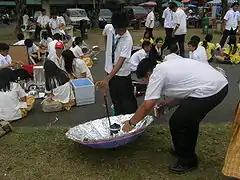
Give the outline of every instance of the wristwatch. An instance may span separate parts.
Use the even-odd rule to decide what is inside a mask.
[[[130,119],[129,121],[128,121],[130,126],[133,128],[137,125],[132,124]]]

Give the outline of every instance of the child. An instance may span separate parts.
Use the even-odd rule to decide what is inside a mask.
[[[210,62],[211,62],[213,58],[214,52],[216,50],[216,46],[215,44],[211,42],[213,38],[213,35],[211,34],[207,34],[205,37],[205,41],[199,43],[199,45],[203,46],[205,48],[207,55],[209,63]]]
[[[46,61],[44,65],[45,77],[46,93],[48,97],[45,101],[48,101],[48,103],[55,102],[59,102],[62,106],[62,110],[67,109],[65,110],[70,110],[73,105],[75,105],[75,99],[70,80],[66,72],[58,68],[54,62],[50,61]]]
[[[72,42],[72,47],[70,49],[73,53],[75,57],[79,58],[83,58],[84,54],[83,54],[81,46],[82,46],[83,39],[80,37],[76,37],[73,43]]]
[[[220,63],[229,64],[238,64],[240,61],[240,54],[239,56],[240,47],[237,46],[237,41],[235,36],[230,36],[229,38],[228,45],[225,50],[221,52],[220,56],[217,56],[215,57],[218,62]]]
[[[42,34],[42,38],[44,38],[40,41],[39,45],[40,43],[40,46],[44,47],[46,50],[47,48],[49,44],[49,43],[53,41],[52,38],[48,37],[48,32],[45,32],[45,30]]]
[[[55,54],[52,54],[49,58],[49,60],[53,61],[59,69],[64,70],[65,70],[63,56],[62,58],[62,53],[64,50],[64,46],[63,42],[60,41],[56,43],[55,46]]]
[[[153,45],[149,54],[149,59],[155,61],[159,62],[158,63],[162,61],[162,54],[163,56],[162,51],[162,47],[164,43],[162,38],[160,37],[158,37]]]
[[[0,119],[8,121],[12,121],[20,119],[26,116],[27,116],[27,114],[33,107],[35,99],[31,96],[27,96],[26,94],[20,85],[20,84],[16,83],[17,77],[17,76],[10,68],[6,68],[0,71]]]
[[[85,62],[81,59],[74,56],[73,52],[70,50],[65,50],[62,54],[63,60],[64,58],[65,69],[71,79],[88,78],[93,82],[92,74],[91,73]]]
[[[204,47],[203,47],[199,45],[200,41],[200,38],[197,36],[192,36],[190,42],[188,44],[189,54],[189,58],[192,59],[200,61],[206,63],[208,63],[208,60],[206,52]]]
[[[61,38],[61,35],[58,33],[57,33],[53,35],[53,41],[51,41],[48,45],[47,53],[48,52],[49,53],[47,57],[48,58],[52,57],[51,56],[56,54],[55,46],[57,42],[59,42]]]
[[[32,39],[26,39],[24,42],[24,43],[27,48],[28,54],[35,62],[39,62],[41,57],[41,54],[38,46],[34,44]]]
[[[14,66],[14,63],[12,63],[12,60],[9,54],[8,55],[9,49],[9,45],[8,45],[4,43],[0,43],[0,70],[1,70],[5,68],[10,68]]]
[[[130,59],[131,67],[131,71],[134,71],[132,72],[136,71],[138,65],[141,61],[142,60],[148,56],[150,51],[151,51],[151,43],[148,41],[144,41],[142,44],[142,49],[139,50],[132,55]]]
[[[17,42],[12,45],[26,45],[24,43],[25,39],[24,41],[24,35],[21,33],[20,32],[17,36],[18,42]]]
[[[151,37],[150,39],[149,33],[147,30],[144,34],[144,36],[140,41],[141,45],[144,41],[149,41],[152,45],[154,42],[154,41]]]

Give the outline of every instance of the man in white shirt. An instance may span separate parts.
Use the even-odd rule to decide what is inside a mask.
[[[199,45],[200,41],[200,37],[196,36],[192,36],[190,41],[188,43],[189,54],[189,58],[192,59],[205,63],[209,64],[208,61],[208,59],[205,48],[204,47]]]
[[[41,15],[38,17],[35,31],[35,38],[36,40],[39,36],[41,30],[43,29],[47,29],[47,30],[49,29],[49,25],[50,19],[48,15],[46,14],[46,10],[44,9],[41,10]]]
[[[131,71],[134,71],[132,72],[136,71],[138,65],[141,61],[142,60],[147,57],[149,56],[149,52],[151,51],[151,46],[152,48],[150,41],[144,41],[142,44],[142,49],[139,50],[132,55],[130,60],[131,66]]]
[[[162,96],[174,98],[174,100],[160,102],[159,108],[162,112],[165,108],[169,109],[176,105],[178,107],[171,117],[169,122],[172,139],[175,151],[172,150],[178,158],[176,163],[169,168],[170,172],[179,174],[180,173],[186,173],[198,167],[198,159],[195,150],[199,129],[199,124],[207,114],[224,100],[228,92],[228,81],[222,74],[209,65],[201,62],[185,58],[178,59],[174,57],[158,65],[149,63],[147,58],[141,61],[136,72],[138,78],[143,78],[149,83],[146,92],[145,99],[143,103],[132,118],[124,123],[123,131],[129,131],[148,114],[160,98]]]
[[[137,108],[137,102],[134,93],[131,76],[131,67],[130,62],[131,52],[133,44],[132,37],[127,29],[128,23],[128,18],[126,12],[119,12],[114,14],[113,14],[112,18],[113,26],[115,30],[117,35],[113,34],[112,38],[114,39],[114,43],[112,43],[112,47],[107,46],[108,50],[107,51],[111,50],[112,54],[111,53],[112,58],[106,57],[107,65],[105,69],[108,75],[103,80],[96,83],[96,86],[103,88],[103,94],[106,95],[106,90],[109,84],[109,88],[111,99],[115,109],[116,115],[125,114],[130,114],[135,112]]]
[[[55,33],[59,33],[60,35],[64,34],[64,30],[65,24],[64,18],[60,17],[59,18],[55,12],[54,14],[53,12],[52,17],[49,22],[49,26],[51,30],[52,35],[57,34]]]
[[[185,55],[184,45],[185,41],[185,35],[187,31],[187,16],[184,11],[180,8],[178,8],[178,6],[175,2],[171,2],[169,6],[170,9],[174,12],[175,12],[174,15],[175,26],[174,31],[173,30],[175,40],[179,46],[180,54],[183,58]]]
[[[153,38],[153,32],[155,17],[153,10],[153,8],[149,8],[148,11],[148,13],[145,24],[146,30],[146,32],[149,32],[149,38]]]
[[[162,49],[169,48],[171,44],[173,38],[174,22],[174,13],[168,6],[163,12],[162,18],[164,19],[164,26],[166,34],[165,41],[162,47]]]
[[[223,19],[223,28],[225,25],[225,31],[224,29],[223,34],[220,42],[221,48],[223,48],[227,39],[230,35],[232,35],[236,36],[237,30],[238,30],[240,26],[239,27],[240,19],[240,14],[238,10],[239,6],[239,4],[238,2],[234,2],[231,6],[231,9],[228,10]]]

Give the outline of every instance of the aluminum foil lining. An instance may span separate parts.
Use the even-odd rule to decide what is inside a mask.
[[[114,116],[110,117],[111,124],[118,123],[121,127],[121,129],[118,134],[114,134],[112,137],[110,134],[110,129],[109,125],[108,120],[106,117],[101,119],[94,120],[83,124],[81,124],[70,129],[66,134],[67,138],[79,143],[83,142],[85,143],[89,141],[104,140],[110,139],[114,137],[119,137],[123,136],[127,134],[133,133],[138,130],[144,128],[145,128],[153,122],[153,117],[151,116],[147,116],[135,126],[135,128],[128,132],[123,132],[122,130],[123,124],[125,121],[130,119],[134,114],[130,114],[128,115],[124,115]]]

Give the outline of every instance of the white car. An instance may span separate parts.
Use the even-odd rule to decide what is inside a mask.
[[[72,25],[76,28],[80,28],[80,21],[85,20],[87,21],[88,28],[89,28],[91,23],[90,20],[87,15],[86,11],[84,9],[74,8],[70,8],[72,9],[67,9],[67,14],[69,17],[71,21],[71,25]]]

